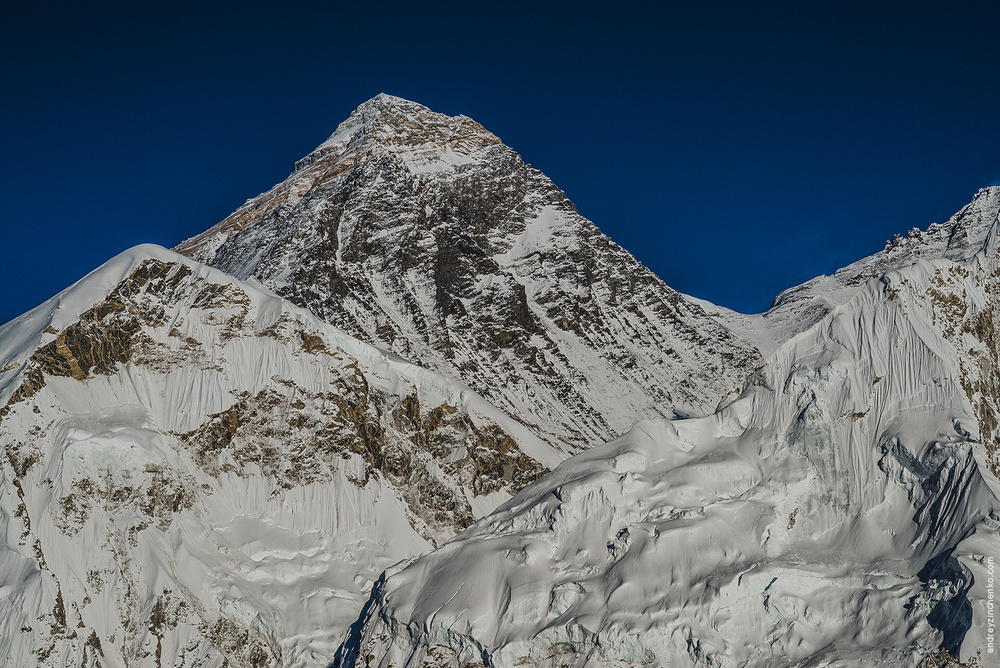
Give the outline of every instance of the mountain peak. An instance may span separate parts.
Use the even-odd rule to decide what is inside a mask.
[[[330,137],[305,158],[296,163],[296,171],[306,168],[325,157],[324,164],[354,157],[370,156],[379,153],[388,153],[399,157],[414,172],[448,169],[471,162],[479,155],[480,150],[500,143],[499,139],[478,123],[463,115],[453,117],[436,112],[421,104],[384,93],[380,93],[357,107]]]
[[[338,136],[353,130],[371,125],[397,124],[405,120],[418,126],[428,122],[440,122],[450,117],[435,112],[423,105],[409,100],[384,93],[380,93],[356,107],[347,119],[340,123],[332,136],[324,144]]]
[[[351,116],[361,115],[371,113],[378,113],[387,110],[409,110],[421,112],[432,112],[429,108],[416,102],[403,98],[385,93],[380,93],[360,105],[352,112]]]
[[[756,366],[759,356],[753,346],[732,337],[699,307],[692,307],[581,215],[558,187],[478,123],[466,117],[442,114],[406,100],[382,94],[364,103],[281,184],[247,204],[210,230],[181,244],[177,250],[242,278],[252,278],[347,332],[419,364],[459,378],[513,415],[525,416],[540,437],[573,449],[607,441],[642,418],[706,412]]]

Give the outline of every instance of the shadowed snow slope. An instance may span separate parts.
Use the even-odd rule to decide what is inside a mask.
[[[756,349],[669,287],[582,216],[559,188],[478,123],[464,116],[450,117],[401,99],[382,94],[363,104],[281,184],[253,199],[215,227],[179,245],[177,251],[241,277],[251,277],[349,333],[427,367],[458,378],[557,446],[570,451],[608,441],[644,418],[708,413],[754,369],[761,359]]]
[[[117,257],[47,303],[0,328],[0,444],[5,454],[0,467],[0,656],[7,665],[86,666],[326,666],[383,569],[454,535],[561,460],[548,445],[463,385],[356,340],[280,298],[157,246],[140,246]]]
[[[438,550],[388,574],[376,588],[362,632],[342,648],[340,658],[363,666],[718,666],[913,666],[941,645],[967,656],[986,647],[986,558],[998,556],[997,353],[1000,286],[993,233],[984,233],[963,262],[923,258],[858,285],[850,298],[776,349],[739,395],[709,418],[641,422],[618,440],[572,458]]]

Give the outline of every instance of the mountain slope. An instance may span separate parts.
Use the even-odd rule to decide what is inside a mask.
[[[707,413],[759,363],[758,351],[669,287],[580,215],[562,191],[476,122],[463,116],[449,117],[405,100],[382,94],[360,106],[329,139],[298,164],[289,179],[246,204],[217,226],[179,245],[176,250],[242,278],[252,278],[357,337],[393,351],[421,365],[458,378],[553,443],[570,450],[606,442],[642,418]]]
[[[141,246],[122,254],[42,306],[0,328],[0,527],[1,655],[13,665],[190,666],[326,665],[360,610],[373,581],[390,564],[413,557],[454,534],[560,460],[560,454],[465,386],[356,340],[280,298],[157,246]]]
[[[979,649],[987,660],[990,559],[1000,556],[1000,450],[997,440],[1000,298],[995,224],[951,260],[939,252],[892,258],[896,268],[852,287],[852,295],[776,349],[735,398],[710,417],[685,420],[644,422],[616,441],[572,458],[445,546],[403,568],[392,569],[376,589],[362,632],[341,649],[346,666],[627,666],[914,666],[942,646],[969,659]]]

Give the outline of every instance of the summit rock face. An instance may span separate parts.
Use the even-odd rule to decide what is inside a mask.
[[[605,442],[644,418],[707,413],[760,362],[758,350],[669,287],[581,215],[558,187],[473,119],[438,114],[418,104],[382,94],[360,106],[329,139],[299,163],[287,180],[247,203],[217,226],[179,245],[175,250],[241,278],[252,278],[352,335],[437,371],[456,377],[567,452]]]

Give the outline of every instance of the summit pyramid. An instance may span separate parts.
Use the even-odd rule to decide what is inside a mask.
[[[175,250],[242,278],[252,278],[355,336],[432,369],[460,379],[559,448],[574,451],[614,438],[640,419],[707,413],[759,363],[759,351],[670,287],[586,219],[560,189],[479,124],[464,116],[451,117],[396,97],[380,95],[363,104],[283,182],[249,202],[213,228],[179,245]]]

